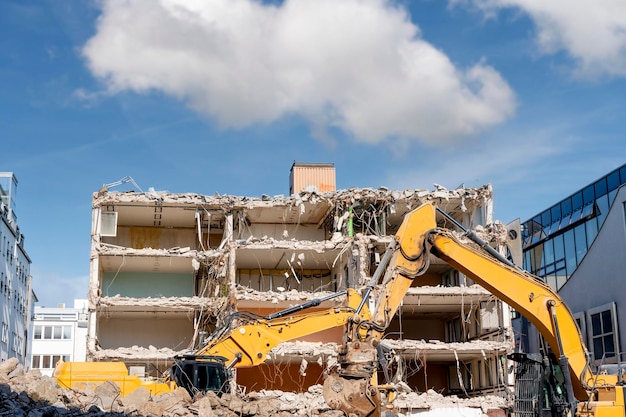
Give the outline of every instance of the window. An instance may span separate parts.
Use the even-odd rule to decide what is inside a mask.
[[[32,360],[32,369],[52,369],[56,367],[57,363],[61,360],[65,362],[70,361],[70,355],[51,355],[45,354],[47,355],[33,355]]]
[[[33,335],[34,339],[46,339],[51,340],[72,339],[72,326],[65,325],[63,326],[46,326],[38,325],[34,327],[34,333]]]
[[[619,349],[617,341],[616,312],[615,303],[611,303],[587,311],[587,319],[589,338],[593,352],[593,360],[605,363],[615,363]]]
[[[7,323],[3,321],[2,326],[1,342],[7,344],[8,344],[8,334],[9,328]]]
[[[117,237],[117,226],[118,212],[101,212],[101,222],[99,225],[99,234],[104,237]]]

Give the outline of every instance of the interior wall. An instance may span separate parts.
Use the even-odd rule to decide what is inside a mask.
[[[237,272],[237,284],[259,291],[277,291],[278,286],[287,291],[294,289],[298,291],[318,292],[319,291],[336,291],[335,283],[329,270],[296,270],[297,278],[293,276],[293,271],[281,269],[272,270],[268,269],[239,269]]]
[[[411,364],[407,364],[407,369],[410,373],[406,381],[406,382],[410,387],[418,392],[425,392],[430,388],[443,395],[449,394],[449,382],[448,377],[449,367],[447,364],[429,363],[428,362],[418,363]]]
[[[154,297],[188,297],[193,296],[193,274],[150,273],[148,272],[103,272],[101,292],[103,297],[118,295],[122,296],[139,298]]]
[[[213,232],[207,235],[207,233],[203,233],[203,241],[204,249],[214,248],[214,249],[219,247],[222,241],[224,236],[223,231],[215,232],[211,231]],[[200,250],[203,249],[199,247],[196,249]],[[195,240],[195,234],[194,237]]]
[[[437,274],[430,273],[426,273],[416,278],[415,278],[411,284],[411,287],[428,286],[437,286],[442,285],[442,279],[441,275]]]
[[[278,223],[276,224],[252,224],[239,232],[238,237],[242,239],[246,239],[251,236],[260,237],[265,236],[273,238],[277,240],[292,240],[290,239],[313,241],[325,241],[325,232],[323,228],[319,228],[317,225],[303,224],[284,224]]]
[[[427,340],[445,340],[445,322],[440,319],[431,319],[423,317],[413,317],[405,315],[400,316],[396,315],[392,321],[386,332],[386,337],[394,339],[407,339],[418,340],[422,339]]]
[[[309,363],[305,370],[305,375],[300,375],[300,364],[269,364],[265,363],[255,367],[237,369],[237,383],[246,387],[246,392],[254,391],[258,391],[262,389],[269,390],[278,390],[296,392],[306,392],[309,387],[318,384],[323,384],[323,368],[316,363]]]
[[[175,247],[189,247],[195,250],[197,245],[196,229],[150,227],[117,226],[117,237],[102,237],[102,241],[120,246],[138,249],[150,248],[157,249],[167,249]]]
[[[139,318],[129,316],[122,318],[107,318],[101,315],[98,320],[98,341],[103,349],[115,349],[121,347],[131,347],[135,345],[146,348],[151,345],[158,348],[170,348],[176,350],[181,350],[187,348],[194,334],[193,323],[186,318],[168,319],[166,315],[162,315]]]

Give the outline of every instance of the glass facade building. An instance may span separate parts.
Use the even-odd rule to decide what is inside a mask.
[[[618,188],[626,182],[626,164],[625,164],[540,213],[522,224],[523,268],[541,278],[554,289],[558,291],[567,281],[584,257],[599,231],[614,200]]]

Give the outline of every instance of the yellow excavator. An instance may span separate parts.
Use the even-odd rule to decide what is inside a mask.
[[[465,230],[456,220],[432,204],[426,204],[407,214],[396,236],[396,241],[382,259],[387,265],[380,265],[386,272],[382,282],[383,290],[378,297],[370,320],[349,323],[338,369],[324,381],[324,396],[331,408],[342,410],[349,415],[378,417],[381,413],[380,389],[371,382],[377,359],[377,347],[406,290],[428,267],[430,254],[440,258],[514,308],[537,328],[549,347],[543,355],[518,353],[510,356],[517,363],[513,415],[528,417],[592,417],[625,417],[626,376],[620,373],[621,366],[616,366],[612,375],[610,368],[595,372],[591,368],[589,355],[573,315],[558,294],[538,278],[520,269],[478,237],[474,232]],[[436,217],[437,212],[464,232],[460,239],[450,229],[437,228]],[[363,297],[365,301],[378,283],[374,276]]]
[[[205,391],[228,392],[231,368],[259,365],[264,361],[268,352],[279,343],[330,328],[345,326],[344,341],[340,348],[338,365],[324,381],[324,398],[330,407],[355,417],[379,417],[393,400],[393,388],[389,383],[379,384],[377,380],[378,365],[384,362],[383,336],[412,282],[427,270],[431,255],[440,258],[514,308],[536,326],[550,348],[543,356],[515,354],[510,357],[518,363],[513,414],[525,417],[610,417],[626,417],[624,381],[621,374],[608,372],[594,373],[589,364],[589,355],[572,314],[557,294],[539,279],[515,266],[494,249],[430,202],[406,214],[404,220],[362,295],[352,289],[306,303],[263,317],[247,312],[237,312],[209,338],[208,343],[193,354],[176,357],[169,381],[162,383],[145,381],[129,376],[124,366],[106,375],[97,373],[116,363],[60,363],[54,375],[62,386],[72,387],[112,380],[118,384],[124,395],[142,385],[155,395],[182,386],[192,393]],[[346,306],[313,312],[300,312],[338,295],[346,295]],[[451,230],[437,227],[437,213],[463,230],[462,238],[457,237]]]

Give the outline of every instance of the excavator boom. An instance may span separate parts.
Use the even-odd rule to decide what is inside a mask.
[[[624,385],[613,375],[593,375],[588,364],[588,353],[573,315],[555,291],[536,277],[516,267],[471,232],[464,233],[473,241],[462,241],[448,229],[438,228],[436,222],[437,208],[432,204],[424,204],[406,215],[400,228],[371,281],[364,299],[370,295],[370,289],[377,285],[384,289],[374,303],[372,320],[349,328],[337,370],[324,383],[324,395],[327,402],[333,408],[362,417],[379,417],[381,413],[380,396],[376,379],[377,351],[381,338],[413,280],[426,271],[431,254],[441,259],[514,308],[535,325],[558,360],[564,382],[565,392],[559,387],[551,388],[560,395],[558,405],[548,412],[555,416],[624,416]],[[544,394],[537,389],[534,398],[525,398],[531,403],[540,405]],[[595,401],[601,393],[604,401]],[[452,219],[445,213],[440,211],[448,219]]]

